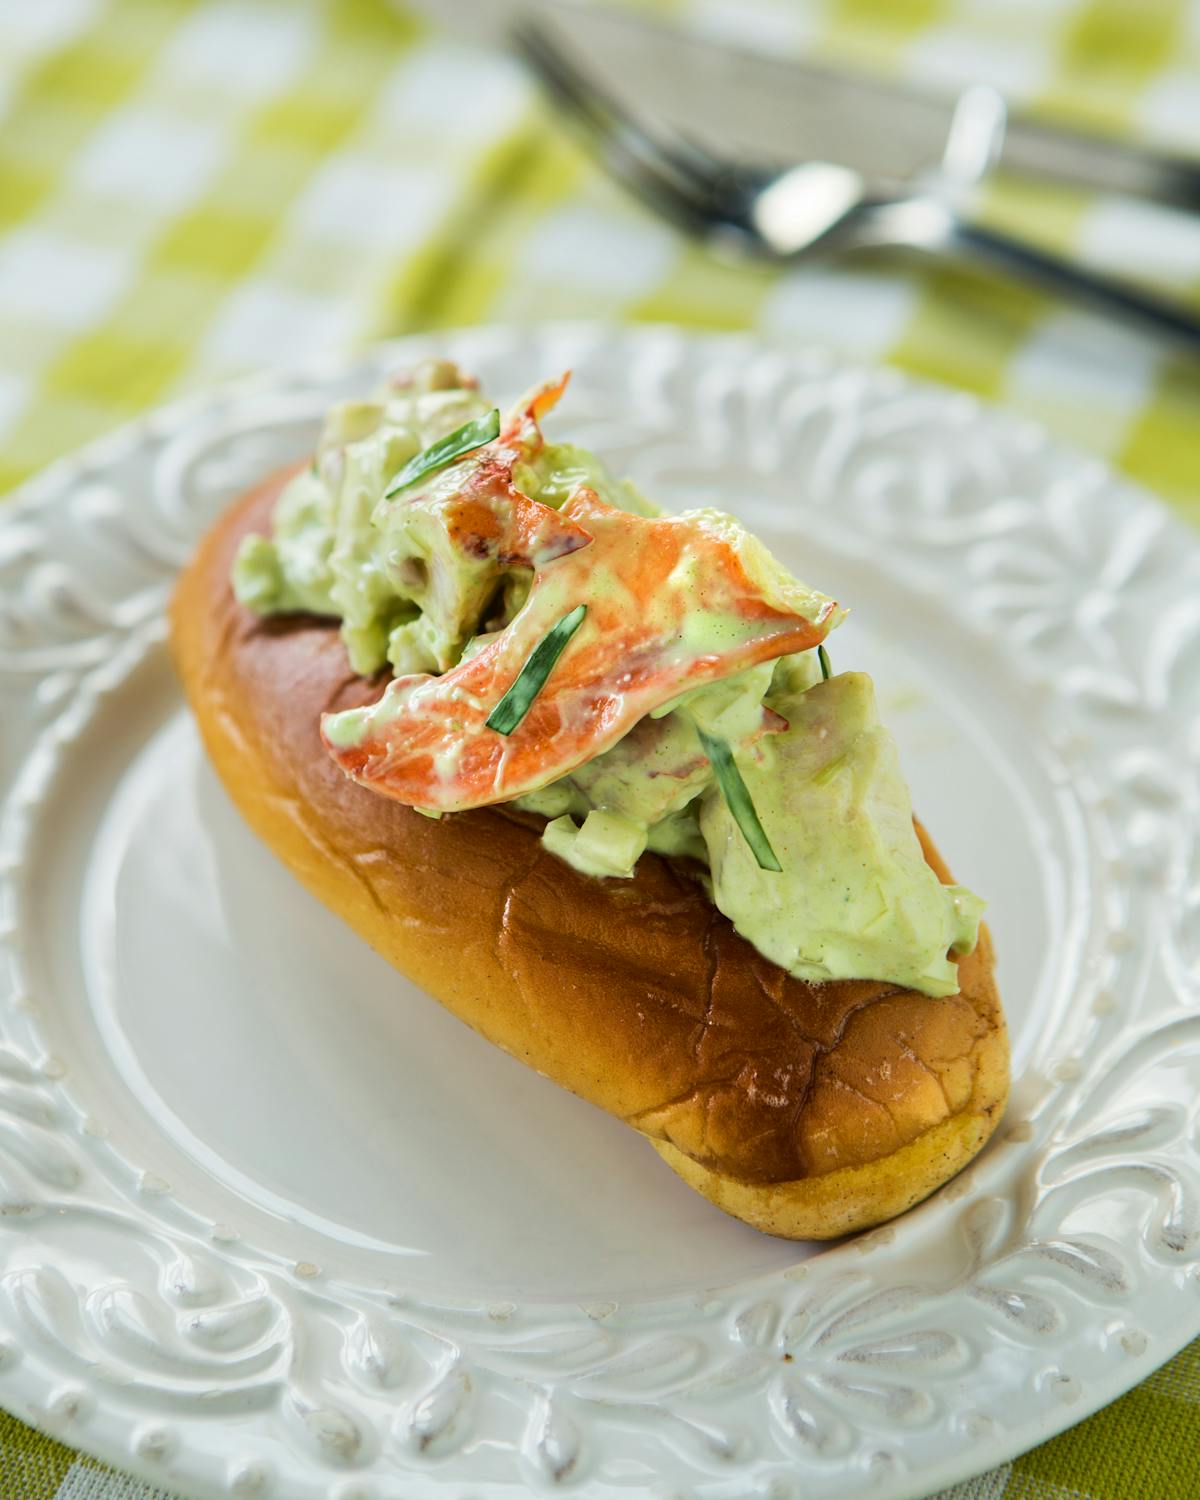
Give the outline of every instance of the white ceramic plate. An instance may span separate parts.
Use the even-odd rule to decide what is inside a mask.
[[[464,332],[244,385],[165,411],[55,467],[0,511],[0,1372],[0,1403],[73,1444],[190,1493],[308,1500],[509,1494],[912,1497],[1012,1456],[1116,1396],[1200,1330],[1197,1101],[1200,1097],[1200,889],[1196,767],[1200,759],[1200,547],[1156,505],[1031,428],[956,394],[741,340],[561,327]],[[577,375],[553,427],[591,444],[669,505],[717,503],[742,515],[799,573],[854,606],[834,660],[874,671],[920,808],[959,877],[987,896],[1014,1045],[1015,1092],[1006,1123],[979,1162],[935,1198],[889,1227],[828,1250],[773,1240],[725,1218],[684,1187],[636,1135],[495,1051],[403,981],[303,892],[244,828],[205,762],[163,650],[163,605],[174,571],[223,504],[267,469],[308,450],[323,407],[432,348],[462,360],[502,399],[567,364]]]

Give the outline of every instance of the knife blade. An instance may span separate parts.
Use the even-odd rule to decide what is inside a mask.
[[[816,158],[848,166],[876,179],[906,180],[937,165],[948,136],[956,98],[925,86],[788,55],[776,56],[639,14],[560,0],[529,0],[520,5],[489,0],[423,0],[429,14],[479,39],[503,45],[516,17],[541,16],[561,30],[618,95],[644,106],[650,100],[657,115],[708,143],[764,163]],[[1073,129],[1016,111],[1011,114],[995,171],[1059,181],[1079,188],[1141,197],[1190,211],[1200,211],[1200,160],[1175,152]]]

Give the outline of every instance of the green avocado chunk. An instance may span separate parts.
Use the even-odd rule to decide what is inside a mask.
[[[963,887],[942,885],[923,857],[893,739],[879,721],[872,680],[862,673],[843,673],[779,701],[789,725],[787,732],[766,736],[738,762],[765,831],[783,867],[781,874],[760,869],[719,793],[708,789],[701,802],[699,823],[708,851],[714,903],[756,949],[797,977],[814,981],[842,978],[870,978],[894,982],[938,997],[958,991],[957,972],[947,953],[969,951],[975,944],[982,903]]]
[[[459,472],[453,465],[417,487],[412,494],[386,498],[387,488],[406,463],[428,446],[493,409],[468,379],[448,361],[427,361],[409,378],[386,384],[372,400],[341,402],[327,416],[313,465],[288,482],[275,507],[271,537],[246,537],[235,558],[231,582],[239,602],[261,614],[302,611],[338,618],[353,671],[368,676],[390,664],[396,674],[449,671],[480,629],[498,628],[514,616],[528,591],[530,571],[467,553],[446,533],[439,502],[455,494]],[[546,444],[533,461],[518,463],[514,476],[529,495],[557,509],[580,483],[590,485],[608,504],[641,516],[658,512],[628,481],[614,479],[594,455],[571,444]]]

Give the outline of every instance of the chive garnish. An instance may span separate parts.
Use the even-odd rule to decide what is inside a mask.
[[[469,421],[419,452],[403,466],[383,496],[389,499],[422,478],[496,438],[500,430],[500,414],[498,409],[494,409],[485,416]]]
[[[587,612],[587,606],[581,604],[559,620],[532,651],[517,677],[486,720],[486,726],[503,735],[511,734],[523,719],[566,646],[582,622]]]
[[[831,673],[831,667],[828,654],[823,644],[818,645],[818,658],[821,669],[823,680],[829,680]]]
[[[722,739],[708,735],[697,725],[697,733],[706,756],[712,765],[716,780],[728,808],[761,869],[781,873],[781,867],[758,817],[751,795],[742,777],[728,743]]]

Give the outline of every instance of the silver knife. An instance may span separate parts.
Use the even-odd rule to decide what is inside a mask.
[[[503,47],[516,16],[543,15],[564,31],[618,93],[653,105],[656,113],[702,140],[765,162],[810,157],[836,162],[879,177],[905,181],[936,166],[945,147],[956,100],[926,87],[717,41],[701,33],[620,10],[562,0],[422,0],[428,15],[478,39]],[[1191,211],[1200,211],[1200,159],[1078,131],[1015,112],[1010,115],[996,170],[1058,180],[1082,188],[1143,197]]]

